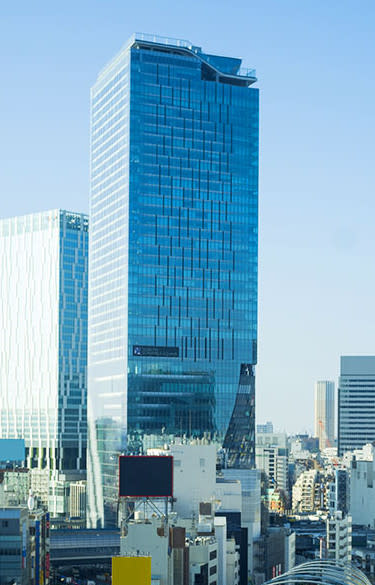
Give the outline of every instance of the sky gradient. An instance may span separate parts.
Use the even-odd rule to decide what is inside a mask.
[[[36,0],[33,4],[25,1],[4,4],[0,18],[0,61],[2,76],[0,96],[0,218],[59,207],[75,211],[88,211],[89,89],[103,65],[117,52],[133,32],[146,32],[190,40],[208,52],[243,58],[244,65],[256,67],[261,97],[260,143],[259,322],[259,343],[257,375],[257,422],[272,420],[277,429],[298,432],[313,429],[313,386],[316,379],[338,379],[340,355],[375,355],[374,264],[375,238],[374,220],[375,60],[375,3],[371,0],[259,0],[141,1],[97,0],[57,3]]]

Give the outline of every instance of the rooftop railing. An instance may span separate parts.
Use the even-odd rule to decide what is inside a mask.
[[[191,42],[187,40],[182,39],[178,39],[156,35],[145,33],[135,33],[132,38],[136,40],[155,43],[160,44],[168,45],[191,49],[195,48]]]
[[[179,39],[167,37],[145,33],[135,33],[131,39],[134,43],[135,40],[154,43],[165,45],[189,49],[198,54],[203,52],[202,51],[201,47],[195,46],[189,40],[183,39]],[[254,68],[242,67],[238,71],[237,75],[245,77],[256,78],[256,71]]]

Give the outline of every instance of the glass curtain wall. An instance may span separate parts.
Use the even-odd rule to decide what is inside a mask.
[[[117,502],[117,453],[126,448],[126,432],[147,432],[146,420],[161,432],[171,424],[170,407],[165,408],[166,395],[160,395],[161,381],[170,375],[174,395],[186,395],[177,423],[189,431],[197,396],[205,394],[206,415],[195,421],[196,433],[217,432],[224,437],[233,408],[242,364],[256,364],[257,319],[258,167],[258,90],[250,86],[256,81],[254,72],[241,72],[241,60],[206,54],[189,43],[136,35],[101,73],[92,91],[91,151],[91,217],[89,339],[89,398],[91,487],[89,491],[92,525],[115,521]],[[150,378],[154,377],[154,393],[150,388]],[[195,379],[186,397],[192,375]],[[212,398],[206,396],[209,387]]]

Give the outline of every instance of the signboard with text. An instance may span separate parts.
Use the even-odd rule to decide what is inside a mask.
[[[175,358],[179,357],[179,348],[174,346],[155,346],[137,345],[133,345],[133,356],[144,357],[158,357]]]

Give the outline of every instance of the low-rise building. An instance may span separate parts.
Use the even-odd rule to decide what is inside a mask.
[[[0,508],[0,585],[12,583],[19,585],[38,585],[42,583],[46,585],[49,583],[49,516],[43,509],[31,510],[25,507]]]
[[[76,482],[72,482],[70,485],[69,504],[69,514],[70,518],[79,518],[84,519],[86,515],[86,481],[80,481]]]
[[[294,513],[304,513],[306,514],[315,511],[316,494],[317,474],[317,470],[309,470],[301,473],[293,487],[292,494],[292,508]]]
[[[272,421],[267,421],[266,423],[262,424],[257,424],[256,427],[256,432],[257,434],[264,433],[273,433],[273,425]]]
[[[30,547],[28,539],[29,531],[29,516],[27,508],[1,508],[0,513],[0,585],[12,582],[22,585],[28,585],[29,581],[31,560],[30,559]]]
[[[328,560],[332,560],[338,563],[351,563],[352,543],[352,519],[350,515],[344,515],[342,511],[337,511],[332,514],[329,514],[326,521],[326,535],[327,557]]]
[[[24,468],[15,468],[13,469],[6,469],[0,470],[0,507],[15,507],[26,506],[29,492],[30,481],[29,474],[29,470]]]
[[[332,481],[328,482],[327,507],[330,513],[332,514],[337,511],[341,511],[345,515],[349,513],[350,499],[350,482],[349,471],[344,468],[339,468],[334,471]]]
[[[289,527],[279,526],[277,527],[271,527],[267,528],[254,545],[255,552],[254,557],[254,580],[256,585],[260,585],[266,581],[282,574],[295,565],[295,533],[291,531]]]
[[[202,583],[209,585],[218,585],[217,552],[217,544],[214,538],[206,536],[198,536],[195,538],[189,540],[189,565],[190,585],[199,585]]]
[[[275,488],[283,492],[287,497],[288,491],[288,458],[287,437],[285,433],[261,433],[257,435],[256,444],[256,467],[262,471],[267,475],[269,482],[269,487]]]
[[[120,543],[120,554],[126,556],[130,554],[140,554],[146,556],[150,556],[152,560],[151,565],[152,578],[158,582],[158,585],[169,585],[170,581],[170,573],[173,573],[173,567],[171,567],[172,557],[169,557],[169,546],[173,544],[170,539],[169,526],[166,519],[154,518],[145,518],[141,512],[136,512],[134,521],[127,523],[124,527]]]
[[[239,585],[240,581],[240,567],[239,569],[240,556],[234,539],[232,539],[227,541],[227,552],[226,575],[226,581],[227,585]]]
[[[345,462],[349,466],[350,488],[349,486],[350,513],[352,517],[353,524],[375,528],[375,478],[374,445],[369,444],[359,451],[356,451],[350,455],[347,452]]]

